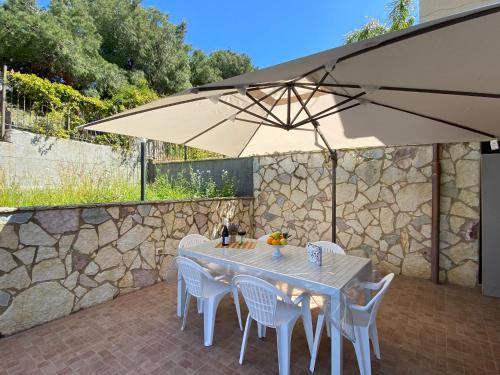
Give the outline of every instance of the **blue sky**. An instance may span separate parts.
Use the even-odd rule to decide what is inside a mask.
[[[261,68],[317,52],[340,45],[346,33],[363,25],[370,18],[377,18],[385,22],[389,0],[316,0],[312,1],[296,0],[255,0],[251,1],[227,0],[213,0],[209,1],[191,0],[166,1],[162,0],[143,0],[144,6],[154,6],[169,14],[174,24],[185,20],[187,24],[187,41],[195,48],[199,48],[208,53],[218,49],[228,49],[249,54],[254,64]],[[49,0],[43,0],[39,2],[43,7]]]

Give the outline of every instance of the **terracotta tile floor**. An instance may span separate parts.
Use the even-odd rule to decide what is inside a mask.
[[[67,317],[0,340],[0,374],[205,374],[277,374],[277,357],[274,331],[270,330],[266,339],[257,340],[255,327],[250,337],[246,360],[242,367],[237,363],[242,335],[237,328],[236,317],[231,300],[227,297],[221,304],[217,318],[214,345],[205,349],[202,344],[203,325],[201,316],[196,314],[193,302],[188,326],[184,332],[180,332],[180,323],[175,314],[175,299],[176,289],[174,284],[158,284],[152,287],[124,296],[102,305],[82,311]],[[387,294],[380,310],[378,324],[381,343],[382,360],[378,361],[372,356],[373,374],[500,374],[500,300],[481,296],[479,290],[447,286],[436,286],[427,281],[398,276]],[[307,374],[309,361],[302,327],[299,323],[294,330],[292,353],[292,374]],[[317,374],[329,374],[329,342],[324,334],[316,370]],[[344,340],[344,374],[358,374],[352,345]]]

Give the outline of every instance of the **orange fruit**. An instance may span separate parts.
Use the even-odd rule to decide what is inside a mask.
[[[272,245],[280,245],[280,240],[272,240]]]
[[[273,238],[271,237],[270,236],[267,240],[267,244],[271,245],[273,241]]]

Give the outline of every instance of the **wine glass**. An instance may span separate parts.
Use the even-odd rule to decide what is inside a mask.
[[[245,235],[246,235],[246,230],[241,227],[239,227],[238,230],[238,234],[240,237],[240,244],[243,244],[243,240]]]

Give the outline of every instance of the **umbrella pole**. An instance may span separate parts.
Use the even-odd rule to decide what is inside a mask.
[[[141,176],[140,180],[141,188],[140,196],[140,200],[143,201],[145,200],[146,175],[146,141],[145,139],[141,139],[140,146],[140,172]]]
[[[337,158],[337,154],[336,150],[334,150],[330,149],[330,159],[332,163],[332,172],[331,170],[332,176],[332,242],[336,243],[336,178]]]

